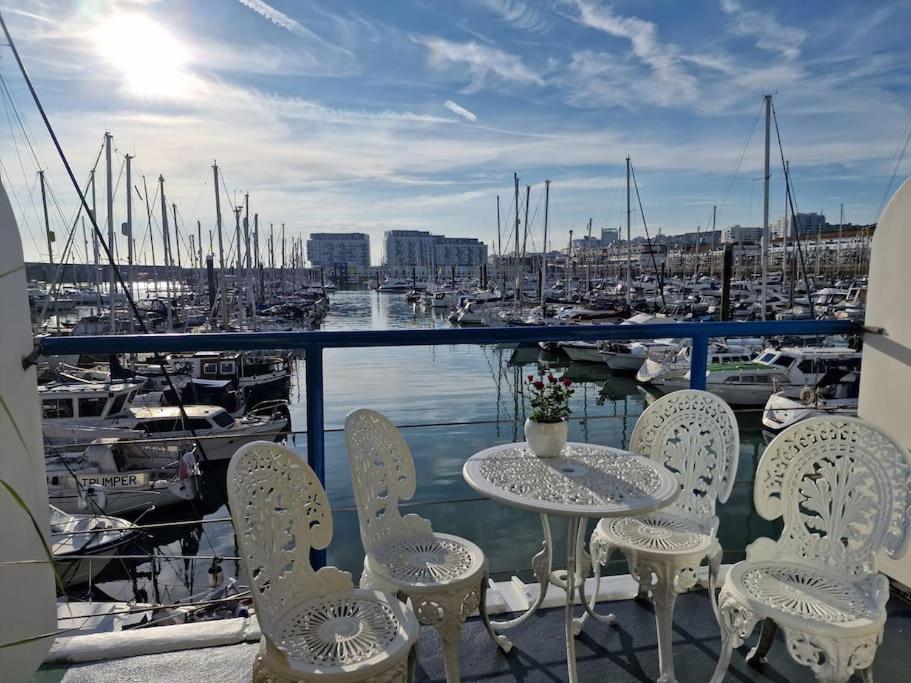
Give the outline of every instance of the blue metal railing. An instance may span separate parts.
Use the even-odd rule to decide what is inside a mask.
[[[789,321],[679,323],[653,323],[638,325],[546,326],[528,326],[493,328],[445,328],[441,329],[185,334],[46,337],[40,341],[40,352],[46,356],[125,353],[152,353],[281,349],[303,350],[305,354],[305,379],[308,463],[325,485],[323,350],[327,348],[356,348],[394,346],[464,345],[550,341],[628,340],[670,338],[688,338],[692,340],[691,369],[691,388],[705,389],[709,340],[718,338],[860,334],[860,327],[851,321],[833,320],[793,320]],[[320,566],[325,565],[325,551],[320,551],[313,559]]]

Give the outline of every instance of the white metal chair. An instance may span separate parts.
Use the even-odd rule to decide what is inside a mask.
[[[716,499],[726,502],[735,479],[739,454],[739,436],[735,414],[723,400],[705,391],[681,390],[661,397],[641,415],[634,429],[629,450],[648,456],[674,472],[680,482],[681,490],[675,502],[659,511],[642,516],[601,520],[593,531],[590,546],[596,584],[600,582],[601,565],[606,565],[613,551],[618,549],[626,556],[631,575],[639,582],[641,598],[650,592],[654,601],[658,639],[661,682],[675,681],[671,643],[674,606],[677,594],[696,585],[698,568],[705,558],[709,563],[709,589],[714,609],[714,588],[722,557],[722,549],[716,538],[718,519],[715,515]],[[598,593],[597,587],[584,614],[574,621],[577,636],[589,614],[606,623],[613,623],[613,616],[596,614],[594,608]]]
[[[777,541],[761,537],[747,548],[747,559],[734,565],[727,574],[719,595],[722,648],[713,681],[723,680],[733,649],[740,646],[759,620],[764,621],[759,643],[747,658],[752,661],[764,661],[777,627],[783,628],[788,651],[797,662],[811,668],[819,681],[847,681],[855,670],[871,682],[873,660],[885,626],[889,586],[887,578],[876,571],[876,553],[883,549],[891,557],[900,558],[907,548],[911,486],[911,461],[906,450],[876,427],[856,418],[820,417],[799,422],[776,437],[763,454],[755,476],[754,505],[759,514],[770,521],[783,516],[784,528]]]
[[[242,561],[250,583],[258,620],[263,635],[253,669],[254,682],[309,681],[356,681],[389,682],[410,680],[413,667],[412,654],[418,640],[419,626],[411,607],[381,592],[355,589],[350,574],[330,566],[314,571],[309,558],[310,548],[321,549],[329,545],[332,534],[331,510],[325,492],[313,471],[296,453],[273,443],[261,441],[245,445],[233,455],[227,474],[228,498]]]
[[[486,611],[485,600],[488,583],[487,560],[480,548],[466,539],[447,534],[433,532],[429,521],[414,514],[400,515],[398,501],[411,499],[416,489],[415,468],[409,448],[397,428],[381,413],[361,408],[348,414],[345,425],[346,441],[365,557],[360,586],[410,597],[420,623],[435,627],[441,636],[447,682],[459,681],[459,644],[462,623],[477,608],[491,636],[506,653],[512,647],[509,639],[492,631]]]

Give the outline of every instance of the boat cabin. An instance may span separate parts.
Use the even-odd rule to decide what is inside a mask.
[[[60,419],[75,419],[79,418],[99,421],[125,415],[130,408],[134,398],[142,385],[139,383],[123,382],[121,383],[99,383],[44,385],[38,387],[43,419],[47,420]]]

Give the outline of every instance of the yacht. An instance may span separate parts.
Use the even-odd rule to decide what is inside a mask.
[[[382,283],[377,287],[376,291],[386,293],[404,293],[413,289],[418,290],[426,289],[426,284],[400,278],[394,278],[386,277]]]
[[[560,349],[574,362],[595,363],[600,364],[604,362],[601,352],[604,343],[597,341],[593,342],[581,341],[566,342],[562,341],[557,343],[558,348]]]
[[[68,450],[102,437],[174,439],[193,445],[193,436],[205,437],[200,459],[204,461],[228,460],[243,443],[266,438],[277,441],[289,429],[290,419],[286,403],[269,403],[261,413],[256,411],[237,419],[222,407],[198,405],[185,406],[186,421],[179,407],[132,406],[140,385],[133,383],[40,385],[39,390],[43,417],[42,427],[46,444]]]
[[[115,517],[91,514],[69,514],[51,504],[50,510],[51,549],[57,574],[64,589],[90,582],[107,566],[118,549],[135,538],[138,534],[129,521]]]
[[[658,386],[673,380],[678,382],[689,373],[692,350],[691,346],[669,344],[656,346],[649,348],[644,362],[636,373],[637,381]],[[728,363],[748,363],[754,355],[746,346],[730,345],[714,342],[709,345],[708,364],[713,365]]]
[[[801,388],[791,387],[772,394],[766,403],[762,418],[764,431],[773,435],[790,426],[804,419],[821,415],[835,415],[857,416],[860,378],[859,372],[843,372],[836,370],[828,372],[815,386]]]
[[[199,472],[193,451],[185,451],[173,446],[166,449],[158,448],[158,459],[165,462],[159,466],[152,458],[136,456],[129,460],[122,451],[118,439],[99,439],[88,446],[83,453],[66,452],[46,455],[46,479],[50,503],[67,513],[89,512],[119,514],[144,511],[153,507],[162,507],[194,500],[199,496]],[[133,453],[143,453],[137,447]]]
[[[178,373],[184,373],[193,379],[212,380],[231,380],[236,388],[244,391],[251,403],[254,399],[286,394],[290,388],[291,371],[288,362],[280,356],[238,352],[197,352],[190,354],[173,354],[168,357],[168,361]]]
[[[788,347],[780,349],[768,348],[750,362],[725,362],[708,364],[706,378],[706,389],[722,398],[730,404],[742,406],[764,406],[772,394],[782,390],[800,391],[817,383],[830,371],[859,371],[861,354],[848,348],[828,347]],[[690,376],[688,372],[680,377],[667,377],[659,387],[666,392],[689,387]]]

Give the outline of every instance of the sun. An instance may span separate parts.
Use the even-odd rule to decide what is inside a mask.
[[[136,14],[117,14],[99,24],[93,32],[92,39],[102,59],[113,69],[121,73],[126,91],[133,96],[153,98],[176,98],[187,94],[191,78],[187,69],[191,55],[187,46],[160,24],[145,16]]]

